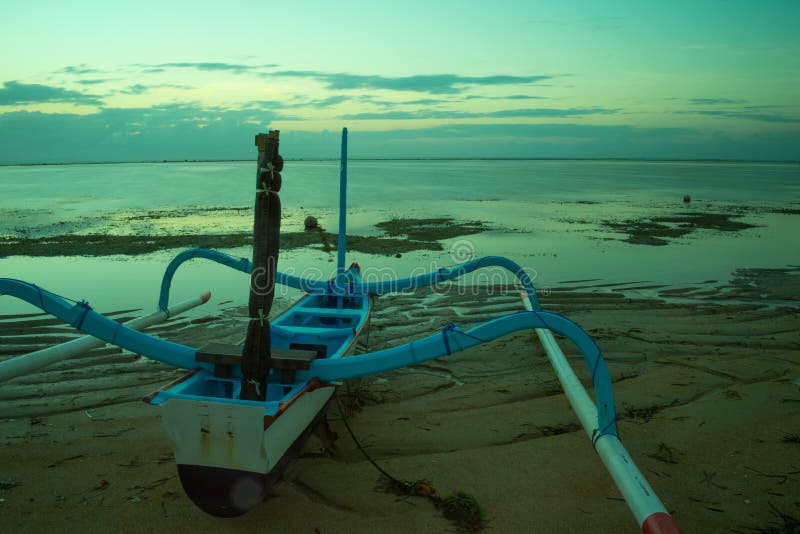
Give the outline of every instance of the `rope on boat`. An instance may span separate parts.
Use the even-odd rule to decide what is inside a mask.
[[[267,320],[267,316],[264,313],[264,309],[259,307],[258,312],[258,317],[251,317],[247,316],[249,319],[249,321],[259,321],[261,326],[265,326],[265,321]]]
[[[260,390],[260,385],[259,381],[256,380],[251,378],[247,382],[252,385],[253,385],[254,389],[255,389],[256,395],[260,396],[261,395]]]
[[[459,326],[453,323],[451,323],[442,328],[442,335],[444,347],[448,356],[452,354],[450,347],[449,339],[448,335],[451,333],[457,333],[477,341],[481,343],[485,343],[489,341],[481,338],[477,336],[471,334],[460,329]]]
[[[85,303],[85,301],[79,301],[65,296],[48,290],[41,287],[35,284],[27,282],[19,281],[35,289],[39,297],[39,306],[44,312],[44,298],[43,293],[46,293],[50,295],[55,296],[78,305],[81,302]]]
[[[68,322],[71,326],[81,331],[84,322],[89,312],[93,311],[92,308],[86,300],[81,300],[79,301],[53,292],[42,288],[35,284],[27,284],[35,289],[39,298],[39,308],[48,313],[45,307],[43,293],[48,293],[48,294],[62,299],[75,304],[75,307],[81,309],[80,315],[73,320]]]
[[[70,323],[70,325],[79,330],[82,330],[83,323],[89,311],[93,310],[86,300],[83,300],[76,304],[76,306],[82,308],[82,311],[80,315],[75,321]]]

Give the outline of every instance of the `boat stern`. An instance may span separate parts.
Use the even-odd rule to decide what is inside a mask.
[[[297,452],[310,431],[323,416],[335,388],[315,381],[290,384],[268,384],[267,401],[250,401],[238,399],[241,380],[215,377],[198,368],[143,399],[149,403],[160,407],[166,432],[172,444],[180,480],[187,495],[199,508],[215,516],[230,517],[245,513],[264,499],[269,488],[275,481],[288,458]]]
[[[263,432],[264,408],[257,406],[245,406],[216,402],[207,402],[183,399],[171,399],[161,405],[165,429],[173,447],[180,481],[186,494],[199,508],[214,516],[231,517],[243,514],[264,500],[267,489],[267,474],[272,467],[262,444]]]
[[[265,411],[263,406],[251,406],[229,403],[173,398],[160,405],[166,432],[173,446],[177,463],[265,473],[269,470],[269,459],[262,445]]]

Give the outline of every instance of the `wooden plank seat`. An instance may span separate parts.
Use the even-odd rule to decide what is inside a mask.
[[[243,347],[239,345],[218,343],[212,342],[198,349],[195,360],[199,362],[210,363],[214,365],[214,376],[221,378],[230,378],[232,374],[232,366],[241,365]],[[294,382],[296,370],[306,370],[310,368],[311,363],[317,356],[317,350],[272,348],[270,363],[272,368],[281,369],[281,383],[286,384]]]

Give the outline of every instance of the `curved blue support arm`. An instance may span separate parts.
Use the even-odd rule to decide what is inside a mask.
[[[246,274],[250,274],[252,270],[252,262],[246,258],[237,258],[218,251],[201,248],[192,248],[184,251],[175,256],[167,266],[162,279],[158,305],[161,310],[167,310],[169,303],[169,296],[172,280],[177,269],[185,262],[197,258],[210,260],[234,269]],[[284,273],[276,272],[276,283],[304,291],[325,293],[329,288],[328,281],[320,281],[302,278]]]
[[[179,266],[185,262],[195,258],[208,259],[248,274],[252,271],[252,264],[247,258],[237,258],[217,251],[201,248],[194,248],[183,251],[174,257],[168,265],[163,275],[162,280],[158,305],[161,310],[167,310],[169,303],[169,295],[172,279]]]
[[[479,269],[490,267],[501,267],[513,273],[526,291],[534,309],[540,309],[535,287],[525,270],[512,260],[497,256],[488,256],[447,268],[443,268],[436,271],[402,279],[395,279],[377,282],[354,282],[338,277],[333,280],[314,280],[276,272],[276,282],[305,292],[337,295],[360,294],[386,294],[425,287],[452,280]],[[172,279],[179,266],[185,262],[195,258],[208,259],[250,275],[252,263],[245,258],[237,258],[218,251],[200,248],[193,248],[180,253],[170,262],[163,275],[159,300],[159,309],[166,310],[169,303],[169,295]]]
[[[599,348],[591,337],[573,321],[555,313],[533,310],[502,316],[465,331],[455,328],[446,328],[440,333],[404,345],[366,354],[338,359],[318,359],[313,361],[309,371],[298,372],[298,376],[316,377],[325,382],[350,379],[388,371],[449,355],[520,330],[543,328],[551,330],[566,337],[579,348],[591,373],[598,416],[598,429],[603,434],[616,434],[616,416],[611,378]]]
[[[442,332],[408,344],[372,353],[341,359],[318,359],[313,362],[310,371],[298,371],[298,377],[316,377],[327,382],[349,379],[387,371],[449,355],[519,330],[545,328],[565,336],[579,348],[591,373],[598,414],[598,425],[601,434],[616,434],[614,401],[610,375],[599,348],[591,337],[575,323],[565,317],[549,312],[535,310],[502,316],[465,331],[452,327],[445,328]],[[0,295],[7,295],[22,299],[84,332],[107,342],[169,365],[185,369],[200,367],[212,372],[211,364],[195,362],[197,349],[153,337],[127,327],[92,310],[86,302],[71,304],[65,299],[33,284],[14,279],[0,278]],[[353,281],[362,288],[368,285]]]
[[[191,347],[153,337],[127,327],[92,310],[86,302],[72,304],[61,297],[33,284],[14,279],[0,278],[0,293],[21,299],[66,322],[77,329],[107,342],[172,366],[187,369],[202,367],[212,371],[212,365],[195,362],[196,349]]]
[[[361,292],[369,294],[383,294],[425,287],[458,278],[476,270],[488,267],[502,267],[515,275],[525,290],[532,303],[533,309],[540,309],[540,305],[536,295],[536,291],[531,279],[523,268],[513,261],[507,258],[498,256],[488,256],[446,268],[442,268],[436,271],[404,279],[364,283],[361,288]]]

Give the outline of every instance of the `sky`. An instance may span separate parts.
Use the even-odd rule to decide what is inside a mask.
[[[467,157],[800,160],[800,0],[713,0],[675,1],[404,0],[179,1],[2,0],[0,12],[0,164],[254,158],[253,135],[272,129],[281,129],[281,150],[286,158],[337,158],[340,129],[348,127],[351,158]]]

